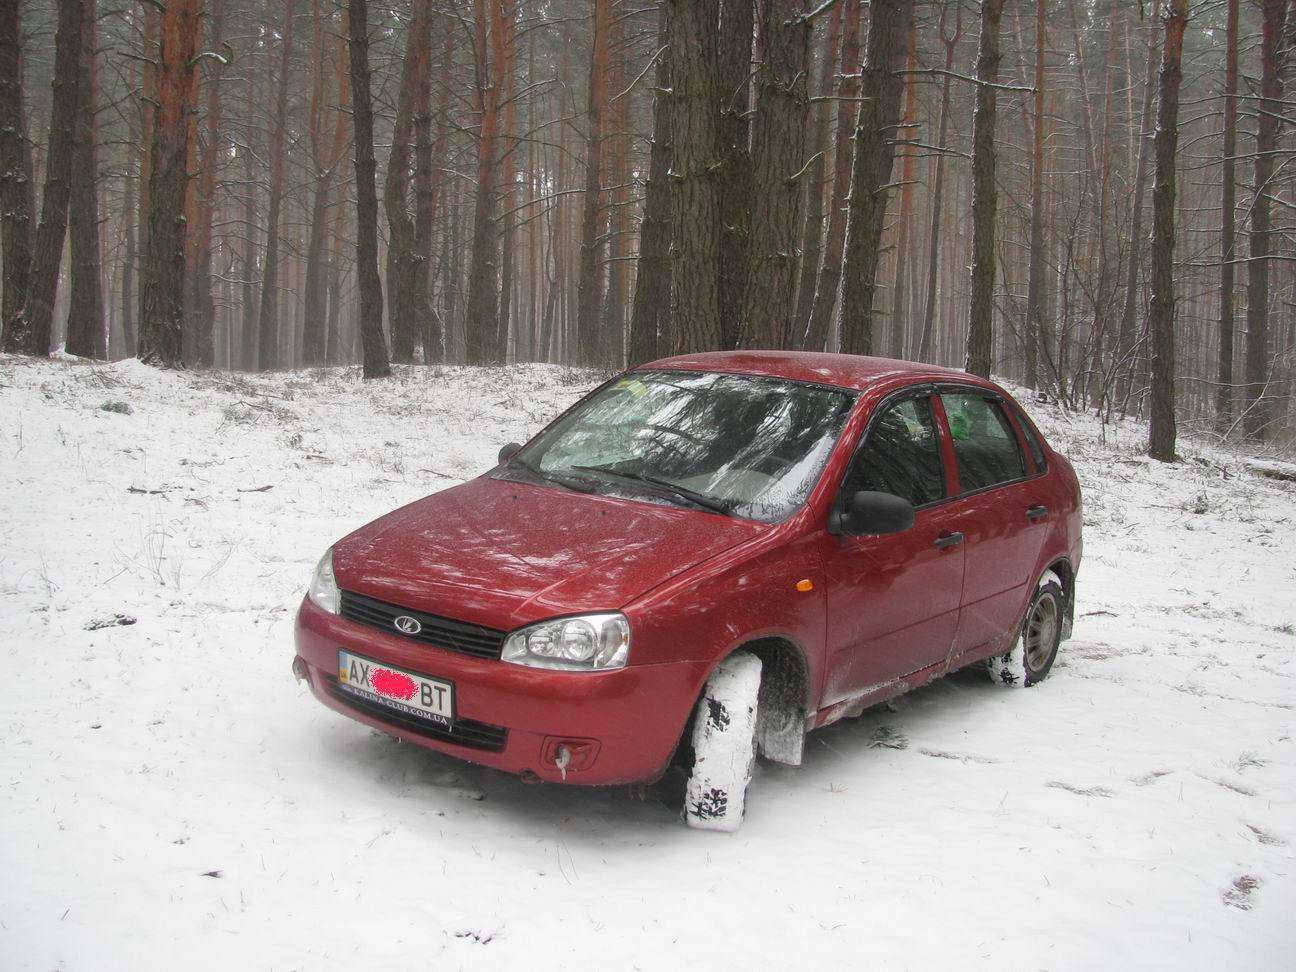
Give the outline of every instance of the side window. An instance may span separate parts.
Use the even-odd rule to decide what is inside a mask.
[[[902,497],[917,506],[943,498],[945,491],[941,457],[929,400],[925,398],[910,398],[893,404],[875,421],[861,450],[857,454],[842,488],[849,495],[862,490],[883,492]]]
[[[975,394],[946,393],[941,395],[942,403],[946,411],[958,467],[961,489],[967,492],[1022,478],[1026,475],[1024,460],[1017,439],[999,403]]]
[[[1042,446],[1040,437],[1034,426],[1026,416],[1023,409],[1014,403],[1015,419],[1026,441],[1037,472],[1044,473],[1047,469],[1047,460]]]

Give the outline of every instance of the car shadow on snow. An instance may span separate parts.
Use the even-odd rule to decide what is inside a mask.
[[[686,772],[676,764],[659,781],[647,787],[594,787],[524,783],[520,778],[409,744],[363,726],[342,724],[327,739],[328,758],[337,774],[349,774],[396,802],[415,801],[419,813],[467,820],[488,817],[511,824],[518,832],[596,843],[611,839],[640,840],[648,830],[659,838],[688,833],[679,823]],[[975,725],[976,710],[1000,692],[977,667],[961,671],[809,735],[801,767],[782,766],[761,758],[755,772],[751,809],[760,816],[778,816],[782,802],[797,799],[798,792],[815,793],[867,768],[869,762],[886,758],[887,751],[910,749],[914,738],[947,738]],[[973,762],[994,762],[977,754],[922,747],[912,755],[939,756]]]

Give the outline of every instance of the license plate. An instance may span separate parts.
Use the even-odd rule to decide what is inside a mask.
[[[340,689],[350,694],[385,706],[399,712],[448,727],[452,727],[454,716],[454,689],[451,683],[410,672],[339,649],[338,654],[338,684]]]

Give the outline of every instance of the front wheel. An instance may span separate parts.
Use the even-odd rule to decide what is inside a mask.
[[[1009,687],[1030,687],[1046,677],[1056,658],[1062,635],[1065,612],[1065,596],[1060,579],[1056,573],[1050,570],[1041,577],[1028,608],[1021,628],[1012,646],[1007,652],[994,655],[986,661],[991,678],[997,683]]]
[[[745,652],[736,652],[718,666],[706,683],[695,714],[692,741],[694,759],[685,794],[684,817],[689,826],[700,829],[734,832],[743,821],[746,789],[751,778],[756,752],[757,707],[762,665],[758,656]]]

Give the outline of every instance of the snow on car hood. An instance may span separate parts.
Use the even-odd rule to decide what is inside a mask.
[[[763,524],[690,509],[607,496],[577,493],[557,487],[481,477],[415,502],[373,521],[338,543],[334,549],[334,569],[341,588],[414,609],[502,629],[561,614],[617,609],[678,573],[770,528]]]

